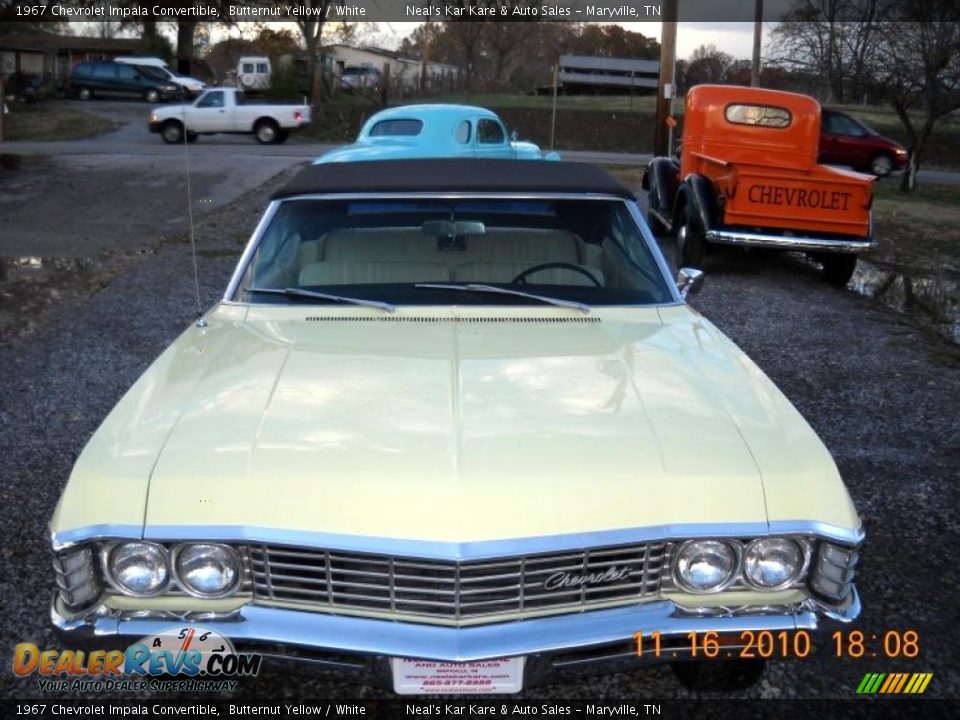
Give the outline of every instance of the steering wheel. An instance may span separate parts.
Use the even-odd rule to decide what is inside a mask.
[[[526,278],[534,273],[549,269],[566,269],[576,272],[585,276],[597,287],[602,287],[602,283],[588,270],[581,266],[569,263],[561,262],[552,262],[539,264],[526,269],[516,276],[511,282],[511,284],[526,284]]]

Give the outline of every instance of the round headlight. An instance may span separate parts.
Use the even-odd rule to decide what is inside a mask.
[[[685,543],[678,552],[675,563],[675,577],[678,583],[683,589],[696,593],[705,593],[720,590],[732,581],[737,571],[738,560],[737,554],[729,544],[715,540],[699,540]]]
[[[137,542],[130,542],[117,545],[110,551],[108,567],[111,576],[116,586],[123,591],[132,595],[147,596],[159,593],[166,587],[169,577],[169,570],[166,550],[162,546],[151,543]]]
[[[240,563],[235,551],[228,546],[213,544],[194,544],[179,549],[176,556],[176,571],[178,579],[186,591],[204,597],[216,597],[228,594],[237,587],[240,577]]]
[[[759,589],[774,590],[787,587],[795,581],[802,570],[804,562],[804,553],[796,542],[782,538],[765,538],[752,541],[747,547],[744,554],[744,574],[748,582]]]

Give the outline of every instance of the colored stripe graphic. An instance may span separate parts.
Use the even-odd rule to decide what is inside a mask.
[[[857,688],[856,693],[861,694],[923,694],[932,679],[933,673],[866,673]]]

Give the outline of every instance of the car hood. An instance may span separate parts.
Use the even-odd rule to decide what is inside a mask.
[[[389,315],[363,309],[223,306],[210,314],[207,328],[192,327],[156,361],[115,409],[80,457],[54,519],[54,531],[80,527],[143,525],[146,537],[235,533],[252,538],[259,530],[463,542],[647,527],[745,523],[763,527],[770,520],[807,519],[852,529],[859,524],[830,456],[808,426],[769,380],[715,328],[686,308],[599,311],[586,318],[553,308],[539,312],[492,308],[465,319],[448,309]]]

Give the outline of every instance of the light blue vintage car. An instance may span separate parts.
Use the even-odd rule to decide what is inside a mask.
[[[363,126],[355,143],[326,152],[314,160],[314,164],[351,161],[403,159],[433,157],[468,157],[545,160],[560,160],[559,154],[554,152],[543,153],[536,144],[513,139],[508,135],[505,125],[495,113],[482,107],[447,104],[423,104],[390,108],[374,114]]]

